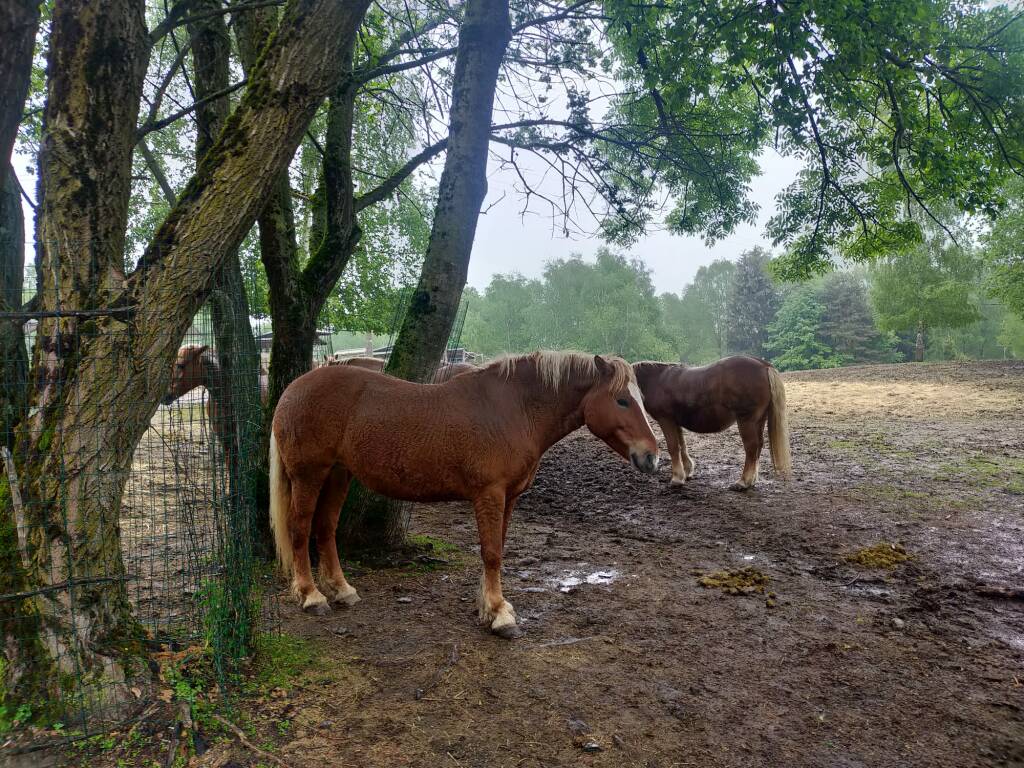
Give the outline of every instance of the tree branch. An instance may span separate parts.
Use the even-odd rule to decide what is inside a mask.
[[[182,109],[160,120],[143,124],[137,131],[137,136],[140,140],[150,133],[161,129],[171,124],[206,104],[224,97],[244,87],[248,83],[247,78],[238,82],[197,101],[188,107]]]
[[[188,11],[188,3],[180,3],[175,5],[165,19],[154,28],[150,34],[151,45],[154,45],[173,30],[178,27],[222,15],[233,14],[249,10],[270,7],[281,6],[285,4],[285,0],[260,0],[256,2],[242,3],[232,5],[187,17],[183,15]]]
[[[156,181],[169,205],[173,207],[177,202],[177,197],[157,159],[148,146],[144,139],[138,141],[138,147],[147,167]]]
[[[382,201],[391,195],[416,169],[447,149],[448,143],[448,137],[427,147],[419,153],[411,158],[399,169],[377,187],[355,199],[355,211],[358,212]]]

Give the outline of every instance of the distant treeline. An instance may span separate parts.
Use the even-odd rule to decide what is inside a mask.
[[[468,289],[465,296],[468,308],[462,341],[469,349],[489,355],[543,348],[568,348],[617,354],[631,360],[656,359],[701,364],[732,354],[745,353],[767,358],[784,370],[832,367],[853,364],[912,360],[918,332],[924,336],[926,360],[1024,357],[1024,321],[991,295],[988,266],[983,256],[968,249],[923,243],[920,247],[866,267],[830,272],[806,283],[781,283],[772,278],[770,253],[758,248],[743,253],[736,263],[721,259],[699,269],[693,281],[679,293],[656,294],[643,261],[602,249],[592,264],[577,256],[549,262],[541,279],[529,279],[516,274],[495,276],[483,292]]]

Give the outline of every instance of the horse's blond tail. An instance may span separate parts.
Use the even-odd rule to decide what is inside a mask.
[[[286,474],[277,448],[276,439],[271,428],[269,455],[269,484],[270,506],[270,522],[274,535],[278,562],[282,573],[286,576],[291,574],[293,558],[293,552],[288,527],[288,520],[291,493],[290,482]]]
[[[784,384],[779,373],[773,366],[769,366],[768,371],[771,399],[768,411],[768,431],[771,455],[773,466],[777,474],[785,480],[790,480],[792,473],[792,462],[788,424],[786,398]]]

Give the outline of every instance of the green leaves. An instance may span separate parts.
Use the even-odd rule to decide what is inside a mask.
[[[785,3],[752,3],[739,0],[684,0],[640,6],[626,0],[608,0],[609,31],[624,77],[634,90],[616,106],[627,123],[659,134],[659,155],[648,176],[678,201],[667,222],[676,231],[719,237],[752,215],[746,200],[753,159],[768,141],[784,154],[800,156],[807,165],[797,182],[783,192],[767,229],[775,245],[786,249],[778,270],[787,278],[804,278],[823,272],[838,256],[865,261],[921,241],[920,229],[906,214],[908,205],[932,207],[935,201],[949,201],[956,210],[991,217],[1005,204],[999,188],[1010,173],[1024,171],[1024,19],[1005,7],[987,8],[980,2],[949,0],[906,0],[891,2],[793,0]]]
[[[1024,320],[1024,181],[1017,179],[1008,188],[1007,198],[1011,201],[1005,212],[995,223],[985,238],[982,253],[989,270],[988,283],[989,290],[1020,318]]]

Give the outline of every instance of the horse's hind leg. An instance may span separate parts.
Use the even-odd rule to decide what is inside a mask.
[[[757,481],[759,474],[759,460],[763,445],[765,418],[759,419],[738,421],[738,429],[745,449],[745,462],[741,479],[731,487],[734,490],[744,491],[752,487]]]
[[[518,637],[521,633],[517,625],[514,607],[503,598],[500,575],[506,512],[506,502],[503,490],[490,490],[474,500],[474,505],[484,569],[478,603],[480,621],[489,624],[492,632],[506,639]],[[511,507],[507,516],[511,518]]]
[[[319,485],[306,480],[293,480],[291,488],[291,506],[288,526],[293,554],[293,570],[292,591],[300,601],[303,610],[318,615],[323,615],[331,611],[327,599],[317,588],[312,577],[309,553],[309,543],[311,524],[315,513],[320,489]]]
[[[320,492],[313,524],[313,529],[316,536],[319,555],[319,567],[321,584],[330,602],[351,606],[360,601],[357,591],[347,582],[340,564],[335,536],[340,512],[346,498],[351,480],[351,474],[340,466],[335,466],[325,482]]]

